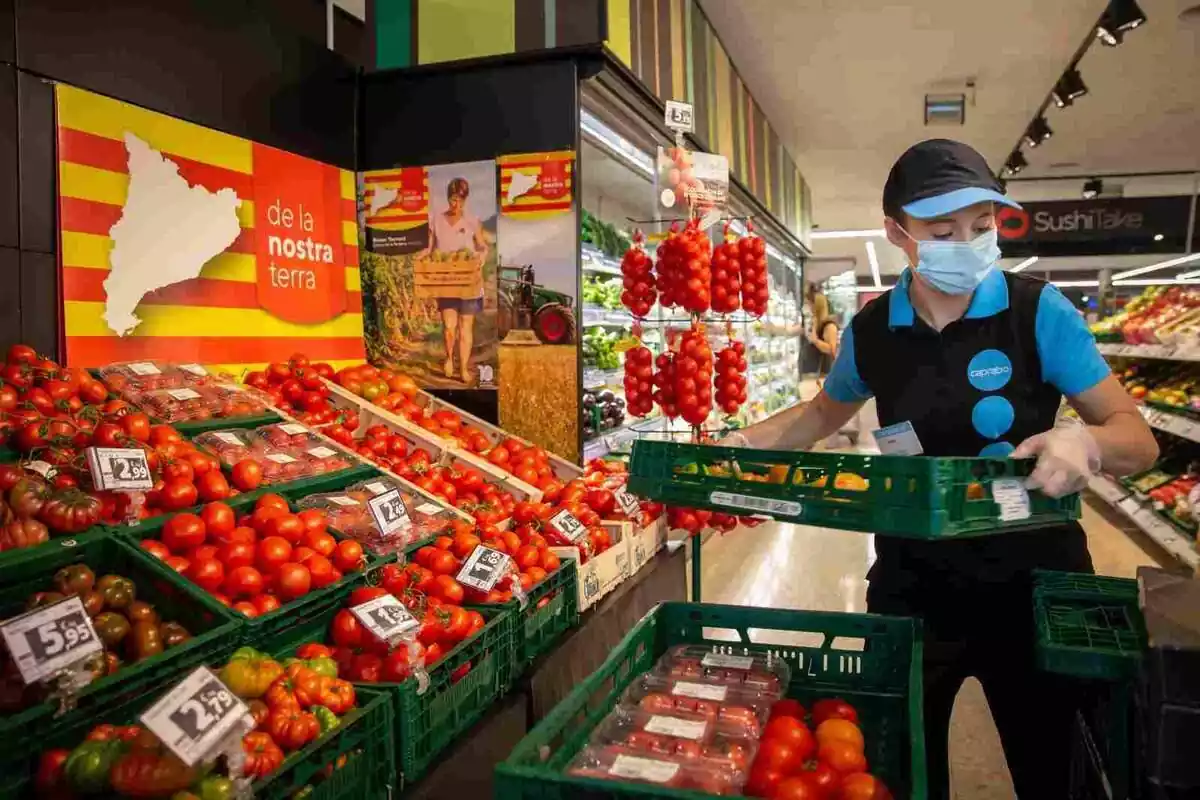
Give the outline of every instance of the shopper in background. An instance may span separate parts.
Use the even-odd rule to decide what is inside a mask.
[[[823,379],[830,371],[836,357],[838,348],[839,331],[836,319],[830,315],[823,318],[818,317],[814,325],[814,330],[806,333],[807,340],[818,354],[817,365],[817,375],[818,385],[822,385]]]
[[[995,204],[1012,205],[981,155],[963,143],[932,139],[913,146],[893,165],[882,194],[887,239],[904,252],[910,265],[895,287],[860,310],[845,333],[831,373],[817,399],[802,410],[787,411],[742,431],[744,445],[803,451],[838,430],[871,396],[876,399],[880,424],[895,431],[900,455],[1037,457],[1037,464],[1026,486],[1056,497],[1081,490],[1100,468],[1119,476],[1150,467],[1158,455],[1157,443],[1131,400],[1111,374],[1078,312],[1057,289],[1035,278],[999,271]],[[958,540],[928,541],[876,536],[877,560],[869,572],[868,607],[871,612],[918,617],[924,629],[924,715],[931,798],[948,798],[948,728],[954,700],[965,677],[977,676],[986,694],[1020,798],[1066,798],[1074,702],[1069,692],[1035,668],[1030,571],[1037,567],[1090,573],[1092,566],[1082,526],[1072,524]],[[1064,394],[1084,424],[1055,422]]]
[[[483,265],[487,256],[488,246],[480,220],[467,212],[466,204],[470,191],[468,180],[457,176],[447,183],[447,209],[432,216],[430,223],[430,245],[424,252],[435,251],[449,254],[465,250],[474,253],[478,258],[481,288]],[[443,369],[447,378],[454,378],[454,357],[457,342],[461,380],[470,386],[474,382],[469,363],[473,348],[475,316],[483,311],[483,288],[477,298],[437,298],[436,303],[442,318],[446,358]]]

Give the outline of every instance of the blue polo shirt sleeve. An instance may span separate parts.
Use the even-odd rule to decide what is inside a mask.
[[[1112,372],[1099,351],[1082,315],[1056,287],[1047,284],[1041,293],[1036,314],[1035,327],[1038,354],[1041,362],[1043,379],[1068,397],[1076,396],[1098,384]]]
[[[824,390],[833,400],[843,403],[863,402],[871,397],[871,392],[859,375],[855,360],[855,351],[853,333],[853,324],[845,328],[834,363],[824,385]]]

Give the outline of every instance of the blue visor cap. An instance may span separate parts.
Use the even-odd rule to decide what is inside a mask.
[[[995,190],[981,187],[965,187],[915,201],[902,207],[906,214],[917,219],[930,219],[946,215],[975,204],[989,201],[999,203],[1020,210],[1020,205],[1005,195]]]

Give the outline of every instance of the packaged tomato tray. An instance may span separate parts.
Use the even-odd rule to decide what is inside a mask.
[[[442,509],[430,504],[422,504],[420,497],[401,491],[400,496],[408,515],[409,522],[386,534],[380,529],[367,503],[375,495],[364,489],[348,489],[338,492],[311,495],[298,501],[300,510],[315,509],[323,511],[329,520],[329,526],[347,538],[354,539],[376,555],[386,555],[400,551],[414,542],[436,535],[449,525],[449,519],[441,515]],[[427,513],[431,508],[436,510],[438,515]]]
[[[406,507],[412,510],[414,518],[426,517],[432,519],[450,521],[455,520],[455,515],[447,508],[412,492],[409,488],[385,475],[361,481],[348,487],[348,491],[367,491],[371,497],[377,496],[397,488],[405,500]]]
[[[692,712],[677,710],[646,711],[642,709],[617,706],[592,733],[589,742],[594,745],[614,744],[649,753],[681,756],[687,758],[711,757],[728,759],[737,769],[748,769],[757,747],[758,721],[752,714],[741,719],[732,718],[720,719],[716,713]]]
[[[747,770],[738,768],[732,759],[705,757],[690,758],[685,756],[651,753],[619,745],[587,745],[575,758],[567,768],[568,774],[598,779],[649,784],[666,788],[693,790],[716,796],[738,795],[747,778]]]
[[[200,385],[211,382],[213,379],[206,369],[197,364],[178,365],[156,360],[143,360],[115,363],[102,367],[98,370],[100,377],[110,389],[123,394],[129,391],[149,391]]]
[[[662,656],[653,672],[670,679],[737,686],[757,692],[773,701],[781,698],[789,683],[790,671],[785,661],[762,654],[736,654],[720,652],[712,648],[701,645],[679,645],[670,649]]]
[[[294,454],[274,448],[256,436],[254,432],[241,429],[227,429],[216,431],[209,431],[195,437],[193,441],[216,455],[224,465],[231,468],[243,461],[254,461],[261,469],[264,483],[268,484],[283,481],[291,481],[314,474],[314,470],[310,461]]]
[[[312,433],[303,424],[291,422],[282,422],[255,428],[254,435],[257,439],[276,451],[289,454],[300,460],[308,462],[311,474],[318,474],[345,469],[353,465],[352,459],[345,453],[331,446],[328,441]]]
[[[622,705],[654,713],[700,713],[731,724],[745,725],[756,736],[768,720],[771,706],[777,699],[776,694],[760,692],[751,687],[699,680],[674,679],[653,673],[645,673],[634,680],[627,688],[622,698]]]
[[[156,419],[171,423],[189,421],[206,420],[220,415],[222,403],[201,387],[181,386],[180,387],[149,390],[129,391],[123,393],[127,400],[133,403]]]

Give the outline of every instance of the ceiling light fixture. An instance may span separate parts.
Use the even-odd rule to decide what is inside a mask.
[[[1047,140],[1052,137],[1053,133],[1044,116],[1037,116],[1029,126],[1024,136],[1024,140],[1030,147],[1035,148]]]
[[[1157,242],[1163,241],[1164,237],[1164,235],[1160,233],[1154,235],[1153,239]]]
[[[1014,273],[1019,273],[1035,263],[1039,260],[1039,256],[1034,255],[1028,258],[1010,269],[1009,272]]]
[[[1184,274],[1172,278],[1148,279],[1137,279],[1117,281],[1113,283],[1114,286],[1121,287],[1187,285],[1200,285],[1200,280],[1195,280],[1200,277],[1200,271]]]
[[[1060,288],[1090,288],[1099,286],[1099,280],[1066,280],[1064,281],[1052,281],[1053,285]]]
[[[1096,34],[1103,44],[1114,47],[1122,43],[1125,33],[1145,23],[1147,19],[1135,0],[1111,0],[1096,28]]]
[[[1099,196],[1103,191],[1103,181],[1098,178],[1086,181],[1083,185],[1082,194],[1083,199],[1093,199]]]
[[[1009,175],[1016,175],[1029,165],[1022,152],[1018,149],[1013,151],[1006,162],[1004,168]]]
[[[1200,260],[1200,253],[1175,258],[1145,266],[1122,272],[1112,276],[1113,282],[1121,281],[1156,270],[1168,268]],[[1182,278],[1192,276],[1190,272],[1188,276],[1178,276]]]
[[[847,230],[815,231],[810,234],[812,239],[831,239],[854,238],[872,238],[876,237],[881,238],[886,236],[886,231],[883,229],[860,229],[858,230]]]
[[[1051,96],[1054,103],[1057,107],[1062,108],[1072,105],[1074,101],[1088,92],[1087,88],[1083,81],[1078,69],[1072,68],[1065,72],[1054,87]]]
[[[874,241],[868,240],[865,244],[874,284],[877,287],[882,287],[878,260]]]

